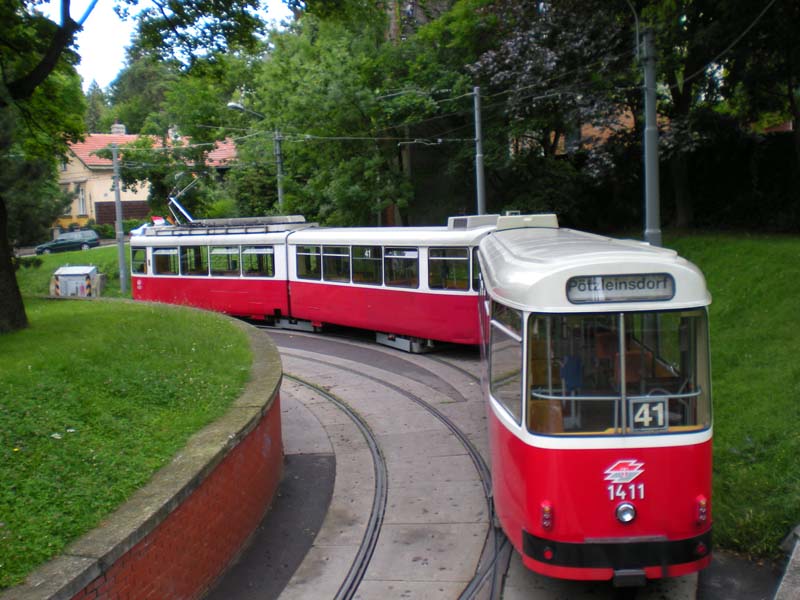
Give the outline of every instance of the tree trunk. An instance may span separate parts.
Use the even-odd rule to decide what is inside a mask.
[[[0,334],[23,329],[29,326],[22,298],[17,282],[12,260],[11,246],[8,239],[7,226],[8,221],[5,201],[0,195]]]
[[[677,152],[669,161],[670,172],[672,178],[676,209],[675,222],[675,226],[679,229],[685,229],[691,227],[693,223],[693,209],[691,193],[689,184],[688,161],[686,154],[682,152]]]
[[[794,81],[791,75],[788,79],[788,98],[790,110],[792,117],[792,130],[795,154],[795,158],[798,168],[800,168],[800,110],[795,93]]]

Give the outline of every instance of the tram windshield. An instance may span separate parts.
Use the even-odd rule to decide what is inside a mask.
[[[550,435],[623,435],[688,432],[709,427],[711,419],[710,377],[707,317],[705,309],[685,311],[563,315],[531,314],[528,323],[527,425],[531,432]]]

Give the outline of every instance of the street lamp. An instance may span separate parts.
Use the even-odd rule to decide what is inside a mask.
[[[277,178],[278,206],[278,212],[282,214],[284,205],[283,198],[283,170],[281,144],[283,138],[279,130],[276,128],[273,134],[276,164]],[[265,120],[265,115],[256,111],[246,108],[242,104],[234,102],[228,102],[226,108],[250,114],[261,120]]]

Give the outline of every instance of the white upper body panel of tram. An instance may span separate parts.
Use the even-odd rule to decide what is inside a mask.
[[[211,227],[197,223],[190,226],[150,226],[130,238],[133,246],[170,247],[188,245],[245,245],[262,244],[319,245],[371,245],[419,247],[438,246],[474,246],[488,233],[494,229],[498,215],[484,215],[479,216],[451,217],[447,226],[391,227],[320,227],[314,223],[296,222],[275,226],[247,225],[245,219],[237,220],[243,222],[230,225]]]
[[[704,277],[698,268],[672,250],[652,246],[648,243],[632,240],[620,240],[559,227],[553,215],[551,220],[538,221],[541,226],[530,226],[522,217],[500,217],[496,230],[480,243],[482,274],[487,291],[493,299],[518,309],[542,312],[595,312],[689,308],[708,305],[711,301]],[[603,286],[632,288],[632,293],[602,294]],[[637,297],[636,286],[657,288],[652,297]]]
[[[448,226],[400,227],[349,227],[327,228],[312,227],[293,232],[287,241],[291,245],[363,245],[413,247],[429,247],[433,246],[448,247],[477,245],[481,238],[494,229],[497,215],[486,215],[481,217],[450,218]]]

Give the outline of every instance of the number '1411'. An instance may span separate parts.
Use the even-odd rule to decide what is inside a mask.
[[[642,500],[645,496],[645,488],[644,483],[626,485],[620,484],[611,484],[607,486],[610,500]]]

